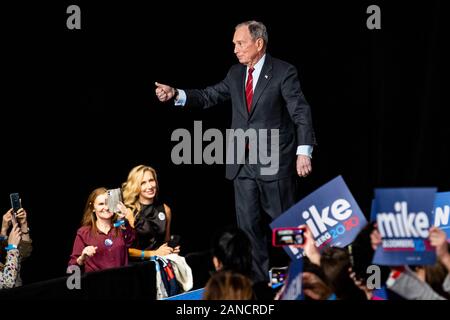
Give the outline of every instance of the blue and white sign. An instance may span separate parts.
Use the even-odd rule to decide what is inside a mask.
[[[371,205],[370,222],[372,222],[376,221],[376,214],[377,216],[375,205],[375,199],[372,199]]]
[[[436,195],[433,213],[434,215],[434,225],[446,232],[447,236],[447,241],[450,241],[450,221],[449,217],[450,213],[450,192],[439,192],[441,193],[436,193]]]
[[[186,292],[176,295],[171,296],[166,298],[161,299],[164,300],[202,300],[204,293],[205,288],[201,288],[199,289],[198,289]]]
[[[338,176],[315,191],[300,201],[271,223],[271,228],[294,227],[305,224],[310,228],[315,241],[315,245],[320,249],[330,246],[344,247],[353,242],[358,234],[364,227],[367,223],[366,219],[345,183],[342,177]],[[292,246],[286,246],[284,249],[292,259],[298,259],[302,257],[302,249]]]
[[[395,266],[402,265],[419,265],[434,264],[436,260],[435,251],[430,245],[428,238],[429,234],[429,228],[432,226],[433,220],[432,212],[436,193],[436,188],[401,188],[397,189],[375,189],[375,205],[377,226],[382,239],[382,244],[376,250],[373,260],[375,264]]]
[[[304,300],[303,291],[302,279],[303,269],[303,259],[297,259],[292,261],[290,265],[287,279],[285,285],[285,287],[280,299],[283,300]]]

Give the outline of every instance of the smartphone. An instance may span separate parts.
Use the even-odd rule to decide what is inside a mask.
[[[286,279],[288,270],[288,267],[274,267],[269,270],[269,274],[270,284],[272,288],[275,288],[280,286],[283,285]]]
[[[348,244],[347,250],[349,257],[349,262],[352,269],[358,279],[366,280],[367,279],[367,275],[366,271],[368,264],[369,266],[368,262],[371,261],[364,257],[359,254],[358,256],[359,260],[358,258],[355,262],[355,245],[350,244],[349,246]],[[359,246],[356,246],[357,250]]]
[[[13,210],[12,219],[13,217],[13,222],[15,223],[17,222],[16,217],[17,213],[21,207],[21,202],[20,197],[18,193],[11,193],[10,196],[11,207]]]
[[[178,235],[171,235],[168,244],[169,247],[174,248],[178,246],[180,242],[181,237]]]
[[[355,269],[355,265],[353,252],[353,248],[351,244],[349,246],[348,244],[347,251],[348,251],[350,264],[353,270]]]
[[[122,193],[120,188],[115,188],[117,189],[111,189],[107,190],[108,198],[107,200],[108,210],[113,213],[117,213],[121,211],[118,208],[119,201],[120,202],[122,202]]]
[[[273,231],[272,244],[274,247],[291,246],[295,246],[300,247],[304,246],[305,242],[304,234],[305,228],[303,227],[289,227],[287,228],[275,228]]]

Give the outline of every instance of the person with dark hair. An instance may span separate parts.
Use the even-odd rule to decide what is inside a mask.
[[[252,267],[252,246],[246,233],[241,229],[233,227],[226,227],[222,232],[215,234],[217,235],[213,238],[212,249],[212,260],[216,271],[230,271],[241,274],[247,277],[251,278],[253,270]],[[267,281],[257,281],[253,280],[252,284],[256,299],[261,300],[274,300],[275,292],[271,290]]]
[[[350,257],[348,252],[346,249],[335,247],[329,247],[322,251],[320,259],[320,265],[330,285],[330,287],[335,294],[337,299],[342,300],[366,300],[366,296],[362,290],[358,288],[350,276],[349,271],[351,267]]]
[[[111,268],[119,267],[128,265],[128,249],[134,240],[134,231],[125,219],[125,225],[117,227],[113,226],[115,222],[123,219],[127,213],[126,208],[121,202],[118,207],[121,213],[116,215],[109,211],[107,201],[107,189],[103,188],[96,188],[89,196],[86,203],[81,228],[78,229],[69,262],[69,266],[76,265],[83,267],[85,272],[91,272]]]
[[[305,300],[331,300],[334,296],[333,292],[329,285],[325,275],[323,271],[318,264],[312,263],[309,259],[305,257],[303,262],[303,266],[302,283]]]
[[[233,40],[235,54],[240,63],[232,66],[224,80],[204,89],[180,90],[157,82],[155,92],[161,103],[174,99],[175,105],[206,108],[230,101],[232,105],[232,118],[231,131],[235,134],[227,137],[226,178],[234,181],[236,215],[238,226],[249,236],[253,249],[253,271],[252,278],[257,281],[268,281],[269,261],[268,239],[269,235],[265,218],[269,221],[275,219],[297,202],[297,177],[307,177],[312,170],[311,157],[313,147],[316,143],[312,122],[311,109],[301,89],[297,71],[294,66],[284,61],[274,58],[267,53],[268,35],[265,25],[257,21],[247,21],[236,25]],[[246,133],[245,137],[240,136],[241,131]],[[260,138],[264,133],[266,139]],[[235,146],[235,139],[239,145]]]
[[[227,228],[226,230],[216,236],[213,241],[212,249],[213,263],[216,270],[232,270],[247,276],[251,276],[252,268],[252,249],[250,241],[245,233],[241,230],[237,228]]]

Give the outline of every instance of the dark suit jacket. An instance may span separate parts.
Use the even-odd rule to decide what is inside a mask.
[[[232,105],[232,120],[231,129],[241,128],[245,131],[250,128],[257,129],[269,129],[268,147],[269,156],[272,151],[271,147],[272,135],[270,135],[270,129],[279,129],[279,169],[272,175],[261,175],[261,170],[257,170],[257,178],[268,181],[276,180],[296,174],[296,150],[298,145],[314,145],[316,141],[312,123],[310,107],[301,90],[296,68],[289,63],[273,58],[267,54],[255,89],[250,114],[247,110],[245,94],[246,65],[238,64],[231,67],[225,79],[219,83],[201,90],[186,90],[187,99],[186,106],[199,106],[206,108],[231,99]],[[237,162],[235,149],[233,164],[226,165],[226,177],[231,180],[237,176],[240,166]],[[268,165],[256,164],[257,167],[267,167]]]

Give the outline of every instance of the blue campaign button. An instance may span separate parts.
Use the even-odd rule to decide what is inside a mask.
[[[106,238],[104,242],[105,246],[109,247],[113,245],[113,241],[112,240],[108,238],[107,240]]]

